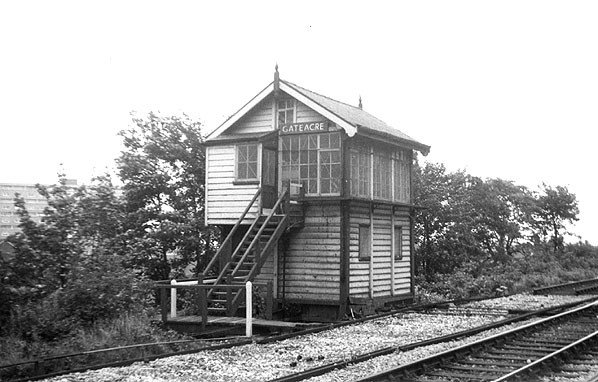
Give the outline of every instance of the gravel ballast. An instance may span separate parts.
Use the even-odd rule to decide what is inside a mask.
[[[435,314],[405,313],[268,344],[252,344],[231,348],[165,358],[145,363],[137,363],[127,367],[109,368],[64,376],[46,380],[55,382],[90,381],[197,381],[202,380],[220,382],[265,381],[338,361],[349,360],[355,356],[391,346],[403,345],[466,330],[500,320],[506,317],[496,314],[479,314],[484,308],[505,312],[509,309],[533,309],[576,301],[588,297],[557,296],[556,301],[544,296],[517,295],[508,297],[472,303],[472,313],[460,315],[439,312]],[[531,321],[527,321],[484,332],[462,340],[438,344],[380,357],[311,379],[313,381],[348,381],[358,379],[379,371],[418,359],[494,334]]]

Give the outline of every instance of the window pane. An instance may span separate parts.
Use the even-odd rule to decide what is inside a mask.
[[[340,146],[340,135],[337,133],[334,133],[330,134],[330,147],[333,148],[339,148]]]
[[[238,165],[238,170],[237,177],[240,179],[247,179],[247,163],[241,163],[241,161]]]
[[[401,260],[403,256],[402,255],[402,227],[398,226],[394,226],[394,238],[395,242],[394,255],[396,260]]]
[[[247,146],[247,153],[248,151],[247,157],[249,161],[257,161],[257,145],[251,145]]]
[[[321,193],[324,194],[330,193],[330,181],[328,180],[321,180]]]
[[[370,260],[370,227],[365,225],[359,225],[359,260]]]
[[[321,134],[320,137],[320,148],[329,148],[330,146],[330,139],[329,134]]]
[[[248,172],[248,178],[257,178],[257,163],[255,162],[251,163],[248,163],[248,168],[247,166]]]

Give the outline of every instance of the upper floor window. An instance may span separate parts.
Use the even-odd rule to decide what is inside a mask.
[[[244,144],[237,146],[236,161],[236,180],[258,180],[258,144]]]
[[[341,174],[340,147],[340,133],[324,133],[322,134],[290,135],[281,136],[281,170],[282,180],[290,180],[294,183],[302,184],[306,194],[317,195],[340,194]]]
[[[410,196],[411,192],[411,174],[410,165],[411,159],[407,150],[400,150],[396,152],[394,160],[394,200],[402,202],[409,203],[411,198]]]
[[[278,111],[278,125],[290,124],[295,122],[295,99],[284,99],[278,101],[277,107]]]

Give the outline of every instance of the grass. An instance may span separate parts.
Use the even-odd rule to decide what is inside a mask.
[[[173,341],[191,338],[185,336],[170,330],[165,330],[159,327],[158,323],[153,320],[154,312],[141,312],[139,313],[125,313],[113,320],[101,321],[88,328],[78,328],[67,336],[55,341],[44,341],[37,339],[27,341],[12,335],[0,337],[0,364],[4,365],[14,363],[72,353],[144,343]]]

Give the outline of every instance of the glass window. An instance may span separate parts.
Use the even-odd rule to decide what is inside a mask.
[[[257,172],[258,162],[258,144],[248,144],[246,145],[238,145],[237,148],[236,179],[239,180],[257,180],[258,176],[258,170]]]
[[[402,228],[401,226],[395,226],[394,229],[394,255],[396,260],[401,260],[403,257],[402,245],[403,241]]]
[[[371,241],[370,243],[371,238],[370,225],[359,225],[359,260],[369,260],[371,256]]]
[[[336,133],[325,133],[325,134],[291,135],[281,136],[281,170],[282,180],[290,180],[295,183],[300,183],[307,194],[315,195],[336,194],[340,193],[341,173],[340,146],[340,135]]]
[[[394,159],[394,177],[395,185],[394,183],[395,200],[407,203],[410,203],[410,184],[411,180],[410,165],[410,156],[407,150],[398,150]]]
[[[367,197],[371,197],[370,182],[371,157],[370,155],[369,148],[362,147],[356,150],[352,150],[350,154],[351,168],[351,194],[355,196]]]
[[[277,104],[278,112],[278,122],[279,126],[285,124],[294,123],[295,119],[295,99],[285,99],[283,100],[279,100]]]
[[[391,199],[391,184],[392,176],[390,159],[385,153],[375,152],[373,159],[373,178],[374,198],[379,199]]]

